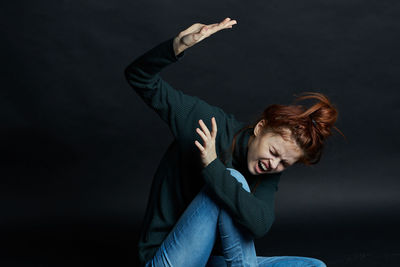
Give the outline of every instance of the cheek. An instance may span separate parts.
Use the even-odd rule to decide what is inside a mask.
[[[267,144],[264,143],[254,142],[252,146],[249,146],[248,151],[248,159],[251,161],[255,162],[255,163],[260,159],[270,158],[271,156],[269,153]]]
[[[248,157],[252,160],[254,160],[256,158],[257,154],[257,150],[255,146],[250,146],[248,150]]]

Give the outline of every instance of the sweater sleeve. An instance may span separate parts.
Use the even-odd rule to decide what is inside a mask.
[[[233,177],[219,158],[217,158],[201,171],[206,183],[217,198],[221,201],[233,218],[236,221],[242,225],[252,234],[254,238],[259,238],[265,235],[270,229],[275,218],[274,211],[274,205],[275,193],[278,188],[278,184],[280,177],[280,173],[270,175],[266,175],[262,178],[260,185],[258,186],[255,194],[246,191],[238,181]]]
[[[142,98],[144,102],[160,116],[162,120],[166,122],[174,136],[178,139],[182,139],[183,136],[191,142],[196,136],[195,127],[199,126],[196,120],[201,119],[209,121],[212,116],[216,116],[217,122],[224,122],[228,117],[221,108],[210,105],[198,97],[189,95],[184,93],[180,90],[174,88],[160,76],[161,70],[172,63],[179,61],[185,55],[185,50],[176,56],[173,49],[173,37],[154,47],[134,60],[125,70],[125,75],[128,82],[138,95]],[[210,121],[205,125],[211,125]]]

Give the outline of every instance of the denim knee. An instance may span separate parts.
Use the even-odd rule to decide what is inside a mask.
[[[250,189],[246,179],[245,178],[240,172],[235,169],[231,168],[227,168],[230,172],[233,177],[240,183],[241,183],[243,188],[247,191],[250,192]]]
[[[327,267],[327,266],[322,260],[316,259],[315,258],[315,263],[317,267]]]

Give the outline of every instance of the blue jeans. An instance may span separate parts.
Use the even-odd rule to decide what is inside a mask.
[[[256,256],[254,242],[248,232],[242,226],[235,223],[227,211],[220,207],[211,196],[206,184],[192,201],[156,252],[153,258],[146,263],[146,267],[150,267],[168,266],[172,267],[191,266],[205,266],[209,267],[236,266],[240,267],[247,266],[251,267],[256,266],[264,267],[269,266],[315,266],[322,267],[326,266],[323,262],[317,259],[313,258],[293,256],[282,256],[266,257]],[[235,169],[227,168],[246,191],[250,192],[247,182],[242,174]],[[223,253],[221,256],[211,255],[212,250],[218,233],[217,228],[218,227]]]

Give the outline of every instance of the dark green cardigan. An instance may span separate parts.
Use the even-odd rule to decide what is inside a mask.
[[[260,176],[255,176],[249,173],[247,166],[247,144],[253,129],[246,129],[238,134],[233,157],[229,157],[225,165],[221,158],[224,152],[228,152],[235,133],[246,124],[237,120],[232,114],[228,114],[218,107],[210,105],[197,97],[188,95],[179,90],[175,89],[160,77],[159,72],[170,64],[178,61],[186,53],[183,52],[176,56],[173,50],[173,37],[154,47],[136,59],[126,68],[125,73],[128,82],[145,103],[159,115],[168,125],[174,137],[173,141],[162,158],[154,176],[138,247],[140,260],[142,265],[153,257],[157,249],[178,220],[180,216],[204,184],[208,185],[220,206],[224,208],[232,215],[233,219],[245,227],[254,238],[262,237],[268,232],[274,220],[274,197],[277,190],[280,177],[280,173]],[[195,130],[199,125],[197,120],[202,119],[211,131],[211,119],[214,115],[218,128],[216,140],[216,150],[218,157],[205,168],[201,166],[200,154],[194,140],[203,142]],[[252,189],[258,181],[257,189],[253,193],[246,192],[226,168],[234,168],[242,173]],[[217,242],[213,253],[219,253],[221,245]]]

